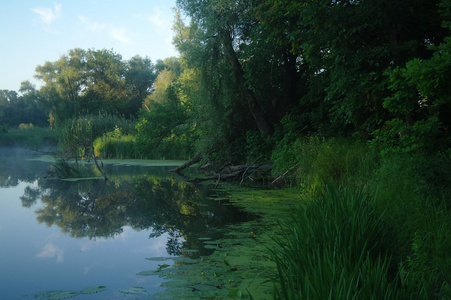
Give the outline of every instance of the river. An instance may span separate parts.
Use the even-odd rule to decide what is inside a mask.
[[[95,179],[74,181],[48,180],[44,178],[50,164],[30,154],[2,151],[0,158],[0,299],[62,299],[66,298],[83,299],[147,299],[164,295],[172,276],[148,276],[147,270],[162,271],[173,269],[174,264],[191,263],[214,252],[216,245],[210,241],[225,239],[225,231],[220,229],[257,220],[257,215],[245,212],[225,199],[218,199],[217,194],[205,187],[192,185],[168,172],[171,167],[161,163],[155,166],[126,165],[122,162],[104,165],[109,181]],[[248,240],[253,243],[255,239],[254,233],[247,232]],[[229,273],[237,269],[229,266]],[[232,279],[224,280],[230,284]],[[216,271],[214,277],[220,277]]]

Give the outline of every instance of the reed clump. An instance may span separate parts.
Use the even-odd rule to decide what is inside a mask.
[[[400,299],[401,291],[397,289],[397,279],[387,276],[392,263],[390,255],[391,239],[391,229],[384,214],[376,211],[374,201],[365,193],[334,184],[327,184],[324,193],[309,201],[306,207],[298,207],[290,220],[281,224],[283,235],[275,239],[276,247],[271,250],[272,256],[277,265],[278,275],[276,287],[276,298],[283,299]]]

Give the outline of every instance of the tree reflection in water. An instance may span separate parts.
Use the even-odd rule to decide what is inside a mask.
[[[76,238],[87,237],[91,239],[100,238],[112,238],[122,233],[125,225],[137,230],[151,230],[150,238],[158,237],[165,233],[169,234],[166,248],[168,253],[177,256],[181,254],[181,249],[199,249],[201,255],[207,255],[212,251],[202,247],[202,242],[198,237],[203,237],[210,229],[224,226],[228,224],[245,221],[251,217],[232,206],[208,198],[208,188],[197,187],[167,174],[163,177],[157,175],[141,174],[142,175],[111,176],[109,181],[99,180],[87,180],[71,182],[56,180],[52,181],[39,179],[36,186],[30,186],[25,189],[24,194],[21,198],[23,206],[30,207],[40,198],[43,206],[36,211],[38,221],[48,226],[57,225],[64,233]]]

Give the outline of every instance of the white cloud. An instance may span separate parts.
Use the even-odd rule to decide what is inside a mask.
[[[149,21],[153,24],[157,26],[157,28],[164,29],[167,27],[167,22],[158,15],[152,15],[154,16],[150,16],[146,19]]]
[[[112,37],[117,40],[124,43],[128,44],[132,44],[133,42],[128,32],[123,28],[119,28],[111,26],[109,32]]]
[[[102,23],[99,23],[93,22],[88,18],[84,16],[78,16],[79,20],[91,31],[101,31],[105,29],[106,27],[106,25]]]
[[[84,16],[79,16],[78,18],[82,24],[84,24],[89,31],[93,32],[102,33],[106,30],[107,30],[109,35],[113,38],[123,43],[128,44],[132,44],[133,42],[131,36],[125,28],[121,27],[115,27],[115,26],[102,23],[93,22],[88,18]]]
[[[37,257],[46,258],[51,258],[55,257],[57,258],[57,262],[63,262],[64,260],[64,250],[55,246],[53,243],[48,243],[46,244],[45,244],[42,251],[36,255]]]
[[[154,27],[155,32],[160,35],[166,35],[171,33],[172,23],[172,19],[168,18],[158,9],[156,9],[155,13],[152,15],[146,17],[145,19],[151,23]]]
[[[49,8],[36,8],[31,10],[35,13],[38,14],[42,22],[43,22],[47,25],[49,25],[55,21],[56,20],[61,18],[61,11],[62,5],[60,4],[54,3],[54,7],[53,9]]]
[[[172,43],[173,39],[173,33],[172,29],[173,21],[172,15],[170,16],[164,13],[160,9],[156,9],[152,15],[148,15],[143,18],[147,21],[151,23],[151,32],[154,32],[158,36],[163,38],[162,41],[167,50],[167,56],[177,56],[178,54],[174,47]]]

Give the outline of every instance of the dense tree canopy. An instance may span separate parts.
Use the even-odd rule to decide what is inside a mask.
[[[34,85],[32,85],[28,80],[21,83],[20,91],[19,89],[20,94],[14,91],[6,90],[0,90],[0,125],[6,125],[4,126],[15,128],[21,124],[32,124],[35,126],[40,126],[44,127],[47,126],[48,110],[42,105],[39,94]]]
[[[336,1],[242,0],[238,1],[222,0],[213,1],[177,0],[179,10],[174,27],[176,35],[174,42],[187,66],[195,71],[199,77],[198,97],[192,97],[193,109],[203,110],[198,123],[207,124],[205,120],[215,120],[216,128],[211,124],[199,127],[201,139],[213,141],[219,136],[226,144],[243,138],[249,130],[258,130],[265,136],[271,136],[276,132],[275,141],[289,133],[303,134],[316,133],[324,135],[358,135],[368,139],[375,130],[383,128],[386,121],[400,117],[409,127],[425,118],[420,112],[425,108],[414,91],[413,85],[427,85],[417,88],[423,95],[441,85],[440,71],[434,65],[443,67],[446,62],[446,44],[434,49],[432,45],[440,45],[449,33],[449,29],[443,26],[449,7],[439,1]],[[411,94],[403,93],[400,78],[409,83]],[[400,115],[401,102],[410,103],[411,109]],[[434,75],[418,71],[419,66],[427,66]],[[185,26],[182,17],[182,12],[190,18],[190,24]],[[435,140],[447,132],[442,130],[433,135]],[[448,113],[439,113],[442,123]],[[400,100],[400,93],[411,100]],[[429,81],[424,80],[427,76],[436,76]],[[399,70],[407,66],[406,72]],[[218,142],[216,148],[223,147]]]
[[[155,69],[150,59],[136,56],[127,61],[122,60],[122,56],[110,50],[85,50],[77,48],[71,50],[54,62],[48,62],[36,68],[36,78],[41,80],[45,83],[40,92],[51,112],[57,120],[63,120],[81,114],[94,113],[100,111],[112,113],[118,113],[128,116],[136,116],[144,98],[150,94],[153,83],[156,77]]]

